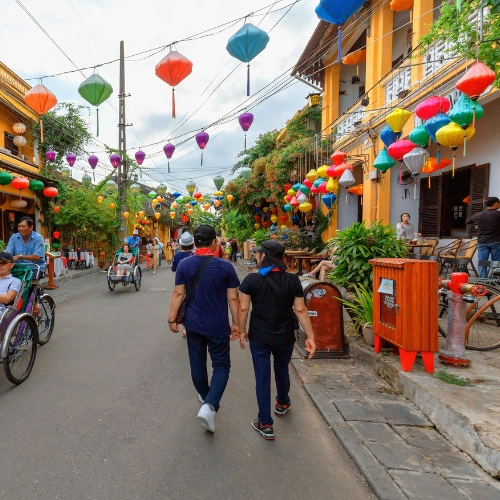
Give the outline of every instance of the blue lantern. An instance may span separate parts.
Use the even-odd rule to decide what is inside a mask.
[[[293,215],[292,217],[292,221],[294,225],[297,225],[299,221],[299,217],[297,215]]]
[[[336,195],[332,193],[330,193],[322,196],[322,201],[325,205],[327,209],[331,209],[336,200]]]
[[[191,206],[193,206],[193,207],[197,205],[198,203],[198,202],[193,200],[193,201],[190,202]]]
[[[182,194],[176,191],[173,193],[172,194],[172,198],[173,196],[175,200],[176,199],[180,197],[181,195]]]
[[[338,60],[341,61],[342,47],[342,36],[341,25],[343,24],[364,5],[365,0],[320,0],[320,2],[316,9],[316,13],[319,18],[327,22],[338,26]]]
[[[283,235],[282,236],[282,240],[285,240],[289,237],[285,234]]]
[[[155,209],[156,207],[156,211],[157,210],[161,209],[161,203],[157,203]]]
[[[438,144],[438,148],[436,158],[438,165],[441,160],[441,154],[439,144],[436,138],[436,133],[443,127],[449,124],[451,120],[449,116],[443,113],[439,113],[434,116],[425,122],[424,127],[427,132],[435,143]]]
[[[270,216],[266,213],[264,213],[262,217],[263,219],[263,221],[267,221],[269,217]]]
[[[272,231],[270,232],[275,232],[277,230],[277,226],[275,225],[276,224],[272,225],[270,229]]]
[[[270,39],[266,32],[250,23],[247,23],[232,36],[229,39],[226,48],[230,55],[243,62],[247,62],[247,96],[250,96],[250,61],[254,59],[257,55],[265,49]]]
[[[255,213],[258,214],[261,212],[261,207],[255,207]]]
[[[395,133],[389,125],[386,125],[382,130],[380,133],[380,138],[384,144],[387,149],[391,144],[393,144],[398,138],[398,134]]]

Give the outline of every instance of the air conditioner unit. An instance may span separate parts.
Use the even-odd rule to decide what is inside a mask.
[[[11,151],[7,149],[3,148],[0,148],[0,152],[7,154],[9,154],[10,156],[11,152]]]
[[[26,162],[31,163],[30,158],[28,156],[24,155],[19,155],[23,161],[24,160]]]

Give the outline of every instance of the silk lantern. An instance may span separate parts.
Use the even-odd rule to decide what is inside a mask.
[[[430,141],[430,137],[425,129],[424,125],[414,128],[409,135],[409,140],[416,145],[424,148],[428,147]]]
[[[284,192],[287,193],[288,193],[289,190],[292,189],[292,184],[290,183],[285,183],[283,186]]]
[[[381,130],[380,134],[380,138],[387,149],[391,144],[392,144],[398,139],[397,134],[393,131],[389,125],[387,125]]]
[[[247,144],[247,132],[252,124],[253,122],[254,117],[252,113],[244,113],[238,117],[238,120],[241,127],[245,134],[244,145],[244,149],[246,152]]]
[[[183,55],[176,51],[172,51],[155,66],[155,74],[169,85],[172,87],[172,117],[176,118],[175,95],[175,87],[179,85],[192,71],[193,63]]]
[[[450,108],[450,103],[449,99],[444,97],[438,96],[431,96],[422,102],[418,104],[415,110],[415,113],[421,120],[426,121],[430,119],[439,113],[447,113]]]
[[[316,170],[317,169],[312,169],[307,173],[306,177],[310,182],[314,183],[314,181],[318,178],[318,174]]]
[[[44,143],[43,132],[43,123],[42,116],[55,106],[57,103],[57,98],[49,89],[42,84],[38,84],[27,92],[24,96],[24,100],[28,106],[36,112],[40,117],[40,130],[41,142]]]
[[[168,173],[170,173],[170,168],[169,161],[172,157],[175,150],[175,146],[173,144],[169,143],[165,145],[164,144],[163,150],[167,158],[167,163]]]
[[[194,213],[194,209],[192,208],[188,208],[187,211],[188,215],[190,216]]]
[[[425,129],[433,140],[435,142],[438,144],[437,156],[438,164],[440,161],[441,155],[440,151],[439,142],[436,138],[436,133],[443,127],[447,125],[451,121],[448,115],[442,113],[438,113],[427,121],[424,125]]]
[[[386,122],[397,136],[398,138],[401,137],[403,128],[406,123],[410,117],[411,113],[405,109],[399,108],[395,108],[386,118]]]
[[[50,198],[54,198],[58,196],[58,192],[57,188],[53,187],[46,187],[43,189],[43,193],[45,197]]]
[[[19,189],[20,193],[20,199],[21,197],[21,192],[23,189],[27,189],[29,186],[29,182],[26,178],[22,177],[17,177],[12,180],[11,185],[14,189]]]
[[[66,180],[70,178],[71,174],[71,170],[69,167],[65,166],[64,165],[61,169],[61,173],[62,177]]]
[[[389,155],[396,160],[400,161],[400,184],[402,181],[402,167],[403,157],[412,150],[416,147],[414,143],[408,140],[404,139],[400,139],[394,143],[389,147],[387,151]]]
[[[121,161],[121,157],[118,154],[114,153],[109,158],[111,164],[115,169],[119,166]]]
[[[478,101],[474,101],[464,94],[462,93],[453,107],[449,116],[452,122],[454,122],[464,129],[468,127],[471,123],[475,127],[475,120],[484,117],[484,110]]]
[[[71,167],[75,164],[76,160],[77,159],[75,155],[71,153],[70,153],[66,155],[66,160],[70,166]]]
[[[114,204],[116,203],[113,202],[109,203],[109,207],[110,209],[114,209],[116,205]]]
[[[158,185],[156,190],[159,195],[163,197],[165,196],[168,188],[166,184],[161,183]]]
[[[298,202],[296,197],[294,196],[293,196],[291,201],[289,202],[290,206],[294,208],[299,206],[300,203]]]
[[[84,173],[83,177],[82,175],[82,184],[85,188],[89,188],[91,186],[92,180],[91,175],[90,177],[87,173]]]
[[[348,192],[351,194],[357,195],[358,196],[362,196],[363,194],[363,184],[359,184],[348,188]]]
[[[136,161],[140,167],[142,165],[145,159],[146,155],[146,153],[140,150],[135,153],[135,157]]]
[[[452,167],[452,177],[454,176],[455,162],[455,152],[459,145],[464,144],[464,155],[465,153],[465,147],[466,141],[471,139],[475,133],[475,127],[470,126],[464,130],[457,124],[451,121],[449,124],[441,128],[436,134],[436,138],[441,145],[449,147],[453,150]]]
[[[411,172],[419,172],[429,158],[430,155],[424,148],[420,147],[416,147],[403,156],[403,162],[407,165]]]
[[[23,136],[15,136],[13,139],[13,143],[17,146],[22,148],[23,147],[26,145],[27,141]]]
[[[92,155],[88,158],[88,162],[93,171],[93,179],[95,183],[95,173],[94,171],[99,161],[97,156],[93,155]]]
[[[50,163],[54,163],[56,156],[56,152],[50,150],[46,152],[46,156],[48,160]]]
[[[115,192],[116,192],[118,186],[117,185],[113,180],[108,180],[105,185],[105,189],[107,193],[111,194]]]
[[[19,123],[14,123],[12,127],[13,127],[13,131],[17,134],[23,134],[26,132],[27,128],[25,124],[21,122],[17,122]]]
[[[13,179],[13,175],[8,172],[4,171],[0,171],[0,185],[2,185],[2,191],[5,195],[4,188],[4,186],[9,184],[11,183]]]
[[[102,204],[102,203],[104,199],[104,197],[100,195],[100,196],[97,197],[97,200],[98,204]]]
[[[298,193],[300,189],[301,185],[301,183],[297,183],[295,184],[294,184],[292,188],[295,192],[296,193]]]
[[[323,183],[325,179],[323,178],[319,178],[315,180],[313,184],[313,187],[318,188],[319,188],[319,186]]]
[[[336,184],[332,177],[330,177],[330,178],[327,182],[326,187],[326,191],[330,193],[334,192],[336,189]]]
[[[35,193],[35,194],[34,200],[36,204],[36,193],[44,188],[44,186],[43,182],[35,179],[29,181],[29,186],[28,186],[31,191]]]
[[[312,204],[309,202],[308,201],[301,203],[299,206],[299,210],[304,213],[308,212],[308,211],[312,210]]]
[[[113,92],[112,85],[99,75],[94,73],[81,84],[78,89],[78,93],[88,102],[92,105],[96,107],[97,121],[97,138],[99,135],[99,105],[101,104],[109,98]]]
[[[327,194],[328,193],[327,188],[327,181],[323,181],[319,187],[318,189],[320,193],[325,194]]]
[[[322,165],[321,167],[317,169],[317,174],[319,178],[321,178],[325,179],[327,175],[327,169],[330,167],[327,165]]]
[[[268,34],[266,32],[250,23],[246,23],[233,35],[229,39],[226,48],[230,55],[247,64],[247,96],[250,96],[250,61],[252,60],[265,49],[270,39]]]
[[[306,177],[303,181],[302,184],[310,190],[312,186],[313,185],[311,181]]]
[[[128,212],[124,212],[123,215],[124,218],[127,219],[129,218],[129,214]]]
[[[483,63],[481,62],[477,62],[462,76],[456,84],[456,88],[473,100],[477,100],[482,93],[493,83],[496,77],[496,73]]]
[[[171,219],[174,219],[176,215],[176,213],[174,212],[170,212],[169,216],[170,216]]]
[[[190,181],[186,186],[186,188],[190,196],[192,196],[195,190],[196,186],[194,182],[192,181]]]
[[[202,193],[198,192],[195,192],[193,195],[193,197],[197,200],[202,197]]]
[[[337,150],[331,155],[331,159],[334,165],[337,166],[343,163],[344,163],[347,158],[347,154],[346,153],[339,150]]]
[[[430,190],[431,186],[430,174],[436,171],[446,167],[450,165],[452,161],[448,159],[441,159],[440,163],[437,162],[437,158],[430,157],[423,166],[420,171],[422,173],[429,174],[428,179],[428,187]]]
[[[386,149],[384,149],[379,152],[372,166],[381,172],[384,173],[395,165],[395,160],[390,157]]]
[[[203,151],[205,148],[209,140],[209,134],[203,131],[196,134],[195,138],[197,143],[199,147],[202,150],[201,155],[201,165],[203,165]]]
[[[390,5],[391,9],[394,11],[398,12],[412,9],[413,5],[413,0],[391,0]]]
[[[231,203],[234,197],[232,194],[228,194],[226,197],[226,199],[227,199],[229,203]]]
[[[157,221],[158,220],[159,220],[161,216],[161,213],[157,212],[155,212],[154,215]]]

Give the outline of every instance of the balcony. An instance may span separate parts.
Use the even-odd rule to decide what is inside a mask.
[[[386,106],[396,101],[404,98],[409,92],[411,85],[411,64],[406,65],[394,69],[386,80],[382,84],[385,88],[385,104]]]
[[[424,56],[423,75],[424,79],[432,76],[442,68],[451,62],[457,55],[452,43],[447,41],[445,42],[439,41],[431,45]]]
[[[361,105],[360,101],[350,109],[345,112],[346,116],[340,121],[339,121],[335,127],[335,140],[336,142],[340,140],[353,133],[361,124],[365,117],[365,107]]]

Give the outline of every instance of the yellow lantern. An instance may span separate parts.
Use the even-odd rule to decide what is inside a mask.
[[[255,223],[254,225],[255,229],[259,229],[260,227],[260,223]]]
[[[156,219],[159,220],[159,219],[161,215],[159,212],[155,212],[154,214]]]
[[[111,209],[114,209],[115,207],[115,203],[111,202],[109,205],[110,210]]]
[[[304,213],[310,211],[312,208],[312,204],[308,202],[304,202],[299,205],[299,210]]]
[[[157,196],[157,199],[158,203],[163,203],[164,199],[162,196]]]
[[[333,178],[331,176],[328,181],[326,186],[326,190],[331,193],[335,191],[336,189],[336,184]]]
[[[283,229],[287,229],[287,226],[285,225],[281,225],[280,228]]]
[[[386,117],[386,121],[391,128],[396,134],[400,134],[402,131],[404,126],[412,114],[408,111],[401,108],[396,108]]]
[[[314,182],[318,177],[318,173],[315,169],[311,169],[306,176],[306,177],[309,181]]]
[[[104,197],[102,196],[98,196],[97,198],[97,202],[100,204],[102,204],[102,203],[104,199]]]
[[[296,193],[297,192],[292,189],[290,189],[287,191],[287,195],[292,196],[294,196]]]
[[[272,215],[271,216],[271,221],[274,223],[276,223],[278,219],[278,217],[274,214]]]
[[[228,194],[226,197],[229,203],[231,203],[234,197],[232,194]]]
[[[129,214],[128,212],[124,212],[123,215],[124,218],[127,219],[129,218]]]
[[[190,216],[192,215],[194,211],[193,208],[189,208],[187,211],[188,215]]]
[[[267,206],[265,207],[263,207],[263,212],[266,213],[269,211],[269,207]]]
[[[140,218],[143,218],[144,216],[144,211],[139,211],[138,214]]]
[[[176,214],[175,212],[170,212],[170,218],[173,219],[175,218]]]
[[[467,127],[466,129],[462,129],[459,125],[454,122],[451,122],[438,130],[436,134],[436,141],[441,145],[449,147],[453,150],[452,169],[452,176],[454,176],[455,160],[455,152],[459,145],[464,144],[464,155],[465,153],[465,147],[466,141],[471,139],[475,133],[475,128],[472,126]]]
[[[215,193],[214,191],[214,196],[217,196],[218,197],[223,195],[223,192],[221,191],[216,191]]]
[[[327,169],[330,167],[326,165],[322,165],[317,171],[317,176],[324,179],[327,177]]]

